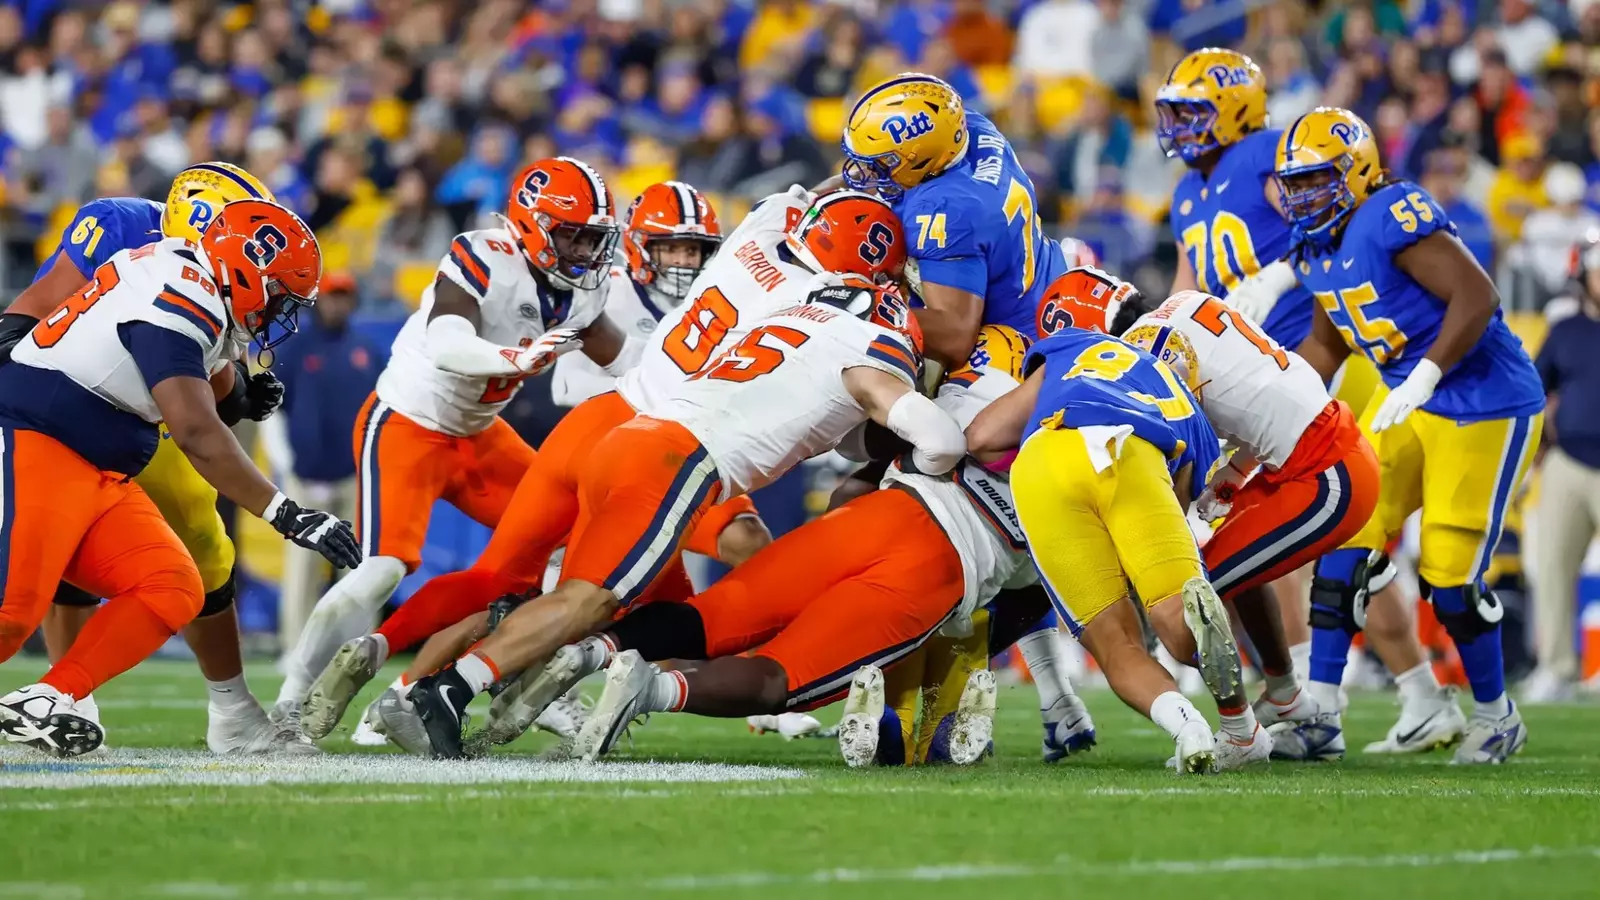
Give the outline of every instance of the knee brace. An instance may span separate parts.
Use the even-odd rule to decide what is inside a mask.
[[[61,582],[53,599],[53,603],[57,605],[80,607],[96,607],[100,602],[100,598],[94,596],[85,591],[66,582]]]
[[[1392,583],[1398,574],[1399,568],[1387,554],[1374,550],[1369,559],[1369,569],[1367,579],[1367,592],[1369,596],[1380,592]]]
[[[1342,629],[1351,635],[1358,634],[1365,626],[1370,579],[1374,568],[1384,557],[1380,551],[1372,551],[1354,563],[1348,579],[1323,574],[1323,566],[1319,564],[1313,577],[1310,595],[1310,626],[1319,629]]]
[[[1493,591],[1477,583],[1454,587],[1438,587],[1424,584],[1438,619],[1451,639],[1459,645],[1469,643],[1497,628],[1504,617],[1504,608]]]
[[[231,578],[220,587],[205,593],[201,609],[196,618],[206,618],[224,612],[235,604],[236,596],[236,587],[234,582]]]
[[[532,588],[523,592],[503,595],[492,601],[488,609],[488,619],[487,624],[488,632],[492,634],[498,627],[500,623],[516,609],[541,593],[538,588]]]

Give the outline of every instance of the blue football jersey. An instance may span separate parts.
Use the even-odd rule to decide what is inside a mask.
[[[1394,256],[1435,231],[1456,232],[1443,209],[1418,185],[1401,181],[1381,188],[1351,214],[1338,245],[1323,254],[1306,254],[1295,267],[1302,284],[1308,287],[1352,350],[1374,361],[1389,388],[1400,385],[1438,337],[1447,306],[1394,263]],[[1454,368],[1444,374],[1432,398],[1421,408],[1436,415],[1464,422],[1532,415],[1544,408],[1544,390],[1530,358],[1497,309],[1481,338]]]
[[[1070,327],[1033,345],[1025,358],[1024,369],[1029,373],[1041,365],[1045,366],[1044,380],[1034,412],[1025,426],[1023,441],[1042,427],[1073,428],[1101,425],[1132,425],[1135,435],[1161,450],[1168,459],[1169,470],[1174,474],[1192,463],[1195,490],[1206,483],[1219,454],[1219,440],[1196,399],[1173,373],[1148,353],[1112,337]]]
[[[80,207],[61,235],[58,248],[85,278],[89,278],[98,267],[116,253],[124,249],[136,248],[159,240],[162,236],[161,226],[164,204],[140,198],[122,198],[96,199]],[[35,282],[53,265],[55,253],[36,274]]]
[[[1241,280],[1287,255],[1291,248],[1290,227],[1265,198],[1265,184],[1272,175],[1281,129],[1271,129],[1251,134],[1225,150],[1208,180],[1195,170],[1186,172],[1174,192],[1170,216],[1174,240],[1187,256],[1202,291],[1224,298]],[[1259,323],[1269,336],[1286,348],[1294,349],[1309,335],[1313,300],[1305,287],[1296,287],[1283,295],[1265,322]]]
[[[967,112],[968,149],[964,158],[937,177],[908,190],[891,204],[904,226],[921,281],[972,293],[984,299],[983,324],[1006,325],[1031,338],[1037,337],[1035,312],[1046,287],[1068,267],[1059,244],[1044,233],[1037,213],[1034,187],[1005,138],[987,118]]]

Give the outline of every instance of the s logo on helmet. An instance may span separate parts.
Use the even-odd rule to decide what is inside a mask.
[[[1066,328],[1073,327],[1074,320],[1070,311],[1060,306],[1054,300],[1046,303],[1041,307],[1038,319],[1038,330],[1041,336],[1051,336]]]
[[[889,251],[893,246],[895,240],[893,231],[885,224],[878,222],[871,226],[865,239],[859,247],[860,256],[870,265],[876,266],[880,264],[887,258]]]
[[[190,201],[190,207],[187,225],[202,233],[205,231],[215,216],[215,209],[209,202],[197,199]]]
[[[1348,145],[1356,143],[1362,136],[1361,129],[1346,121],[1338,121],[1329,126],[1329,133]]]
[[[264,268],[272,263],[278,254],[288,249],[288,239],[277,226],[270,224],[263,224],[256,231],[253,238],[244,244],[243,253],[248,260],[259,268]]]
[[[877,323],[898,331],[905,331],[909,323],[909,312],[904,302],[894,295],[884,292],[879,294],[871,318]]]
[[[550,174],[542,169],[537,169],[529,174],[517,191],[516,196],[517,203],[527,209],[533,209],[537,200],[544,190],[550,183]]]
[[[908,119],[902,115],[895,115],[886,119],[883,124],[883,128],[895,145],[899,145],[906,140],[919,137],[932,131],[934,127],[931,118],[927,112],[920,112]]]
[[[1206,74],[1221,88],[1233,87],[1248,83],[1250,79],[1249,70],[1243,67],[1232,67],[1221,65],[1209,67]]]

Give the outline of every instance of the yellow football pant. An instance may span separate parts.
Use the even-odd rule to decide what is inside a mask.
[[[163,428],[161,440],[149,465],[133,480],[149,495],[164,518],[172,527],[198,566],[205,591],[209,593],[223,587],[228,581],[235,562],[235,550],[216,507],[218,495],[216,489],[201,476]]]

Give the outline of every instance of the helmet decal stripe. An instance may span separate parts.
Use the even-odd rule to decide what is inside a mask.
[[[261,194],[248,180],[241,177],[235,172],[225,167],[209,163],[201,163],[189,167],[189,170],[200,170],[223,176],[231,181],[248,193],[251,198],[263,199]]]
[[[562,156],[557,158],[571,163],[582,172],[589,187],[596,216],[608,216],[612,215],[607,202],[607,193],[603,180],[598,173],[583,161],[570,157]]]
[[[673,181],[668,183],[673,189],[673,194],[680,208],[680,218],[684,225],[699,225],[698,208],[695,200],[692,188],[681,182]]]
[[[852,108],[846,119],[847,123],[855,118],[856,113],[867,103],[883,92],[894,87],[909,83],[933,83],[943,85],[949,89],[948,84],[935,76],[919,73],[906,73],[878,85],[862,96]],[[953,88],[950,89],[954,93]]]

